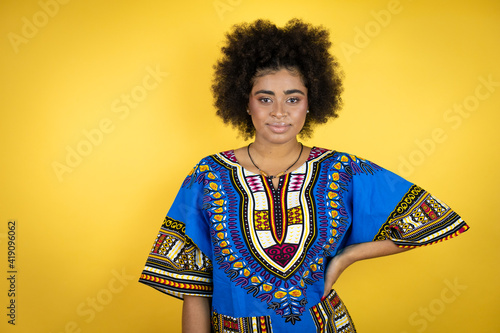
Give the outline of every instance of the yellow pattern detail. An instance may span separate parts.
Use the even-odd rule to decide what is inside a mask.
[[[303,221],[302,211],[300,206],[292,208],[288,210],[287,211],[288,223],[289,225],[296,224],[301,224]]]
[[[251,279],[250,278],[251,282],[255,283],[259,283],[261,282],[259,277],[255,276],[254,275]]]
[[[286,296],[287,294],[287,293],[282,291],[278,291],[274,294],[275,298],[280,299]]]
[[[254,216],[255,230],[270,230],[269,219],[268,215],[269,215],[268,211],[255,211]]]
[[[288,294],[294,297],[299,297],[303,294],[302,293],[300,290],[294,289],[288,292],[280,291],[275,292],[274,294],[275,298],[280,299],[284,297]]]

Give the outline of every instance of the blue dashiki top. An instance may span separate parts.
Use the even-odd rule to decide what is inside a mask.
[[[215,332],[355,332],[354,326],[346,308],[333,290],[324,301],[320,301],[324,288],[324,271],[329,260],[344,247],[358,243],[388,239],[403,247],[415,247],[435,243],[455,236],[467,230],[467,224],[445,204],[421,188],[367,160],[349,154],[314,147],[305,163],[293,172],[280,177],[278,189],[274,188],[270,179],[246,170],[238,164],[232,150],[203,158],[186,178],[160,229],[140,278],[141,282],[178,298],[188,295],[212,297],[212,327]]]

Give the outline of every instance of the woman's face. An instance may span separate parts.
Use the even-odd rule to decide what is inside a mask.
[[[292,140],[296,140],[296,137],[301,130],[305,122],[308,106],[307,89],[304,85],[300,76],[297,72],[292,72],[286,69],[281,70],[257,77],[254,82],[249,98],[249,111],[255,130],[255,141],[258,142],[276,144],[286,143]]]

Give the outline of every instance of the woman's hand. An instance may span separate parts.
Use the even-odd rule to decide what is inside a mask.
[[[347,247],[341,252],[331,259],[326,270],[324,293],[323,298],[328,294],[339,277],[344,270],[355,262],[360,260],[374,258],[399,253],[409,249],[399,247],[390,240],[384,240],[382,241],[376,241],[351,245]]]
[[[326,271],[324,291],[323,297],[326,297],[332,288],[334,283],[335,283],[345,269],[354,262],[350,262],[350,256],[345,254],[345,249],[344,251],[332,258],[329,263]]]

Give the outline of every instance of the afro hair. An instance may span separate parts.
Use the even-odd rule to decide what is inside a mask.
[[[316,27],[297,19],[292,19],[281,29],[268,20],[258,20],[250,24],[246,23],[235,25],[227,35],[226,44],[221,48],[222,56],[214,66],[214,75],[212,89],[215,101],[214,105],[217,110],[216,114],[221,117],[225,124],[230,124],[238,130],[246,140],[253,137],[255,130],[251,120],[246,111],[249,100],[249,95],[256,77],[262,75],[285,68],[291,71],[298,71],[308,91],[309,113],[300,135],[302,137],[311,137],[313,125],[325,123],[331,118],[336,118],[342,104],[341,94],[343,90],[342,83],[342,75],[337,60],[328,52],[331,45],[328,30],[320,26]]]

